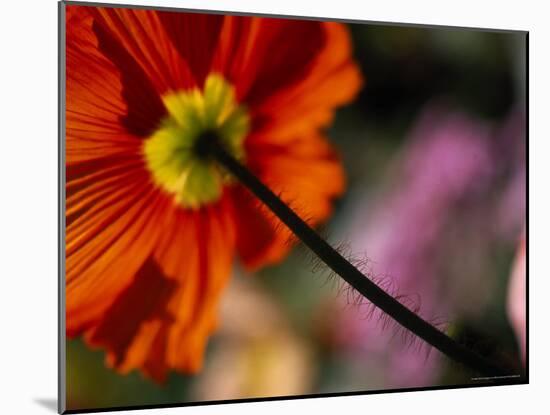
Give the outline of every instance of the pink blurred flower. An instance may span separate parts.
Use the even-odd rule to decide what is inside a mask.
[[[524,234],[519,244],[513,266],[512,267],[508,289],[507,308],[509,319],[517,337],[523,362],[525,365],[526,353],[526,277],[526,243]]]
[[[371,276],[390,282],[396,292],[407,295],[407,304],[414,301],[421,315],[435,324],[444,323],[441,316],[476,315],[490,299],[493,282],[480,280],[493,264],[487,261],[498,237],[519,234],[517,223],[523,223],[525,210],[521,203],[525,198],[525,188],[520,176],[526,165],[515,148],[524,145],[522,117],[514,116],[501,131],[495,130],[488,124],[443,107],[430,107],[422,114],[406,144],[389,166],[390,179],[382,185],[382,191],[354,204],[350,213],[351,245],[353,252],[365,252],[373,261],[369,263]],[[396,336],[393,329],[384,329],[375,316],[367,321],[360,318],[360,309],[346,313],[346,323],[339,326],[340,335],[348,339],[350,347],[361,349],[366,360],[384,373],[386,387],[400,387],[433,385],[438,374],[438,352],[426,354],[413,347],[408,347],[409,337]]]

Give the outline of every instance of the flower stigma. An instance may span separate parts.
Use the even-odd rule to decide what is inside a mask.
[[[205,81],[203,91],[196,88],[190,90],[171,92],[161,98],[168,113],[156,131],[144,141],[143,152],[147,167],[155,184],[173,196],[175,202],[185,208],[197,209],[207,204],[217,201],[222,194],[223,187],[231,182],[231,178],[210,156],[209,150],[213,144],[220,145],[233,156],[240,160],[244,159],[244,140],[249,130],[249,116],[244,106],[238,104],[233,86],[218,74],[210,74]]]

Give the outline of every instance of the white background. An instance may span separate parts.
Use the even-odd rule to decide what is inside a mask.
[[[55,0],[2,0],[0,15],[0,268],[0,413],[51,414],[56,395],[57,373],[56,337],[57,267],[57,5]],[[465,0],[445,1],[437,0],[367,1],[339,0],[268,0],[262,2],[247,0],[190,1],[186,0],[157,0],[150,2],[141,0],[135,3],[195,8],[387,21],[530,30],[530,155],[529,164],[530,186],[529,214],[530,224],[530,321],[531,385],[522,386],[316,399],[142,411],[138,413],[189,414],[245,414],[315,411],[319,413],[366,413],[373,415],[400,412],[430,414],[464,414],[541,412],[536,406],[547,407],[548,388],[549,322],[550,287],[547,263],[549,257],[547,240],[549,203],[548,169],[550,153],[549,110],[548,105],[550,68],[549,61],[549,14],[543,1]]]

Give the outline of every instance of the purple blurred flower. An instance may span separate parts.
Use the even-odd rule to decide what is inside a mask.
[[[517,235],[525,214],[525,182],[520,176],[525,170],[524,156],[513,150],[524,145],[522,116],[513,116],[501,132],[494,133],[489,125],[458,112],[453,112],[441,107],[431,107],[422,115],[403,149],[391,163],[389,180],[382,185],[382,191],[354,204],[350,210],[351,247],[354,252],[365,252],[372,261],[369,265],[369,274],[390,283],[398,293],[407,295],[404,303],[413,308],[418,307],[420,315],[436,324],[444,323],[442,317],[478,313],[491,296],[491,281],[482,281],[486,268],[493,266],[485,257],[490,256],[494,240],[505,235]],[[394,330],[383,328],[376,317],[367,320],[359,319],[360,309],[351,309],[340,334],[350,340],[350,347],[359,348],[367,360],[385,374],[385,386],[394,387],[433,385],[436,379],[439,357],[437,352],[425,353],[407,345],[409,337],[396,336]]]

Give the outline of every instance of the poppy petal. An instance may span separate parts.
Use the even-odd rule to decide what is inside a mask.
[[[187,63],[181,56],[172,43],[157,12],[145,10],[137,10],[125,8],[109,8],[93,7],[92,11],[95,23],[107,31],[111,35],[110,40],[118,43],[134,60],[138,64],[145,75],[151,82],[155,89],[161,96],[168,91],[189,88],[196,84],[191,72]],[[120,68],[123,74],[127,68]]]
[[[246,152],[252,156],[246,161],[252,171],[300,215],[305,220],[312,225],[318,224],[331,214],[333,199],[343,193],[345,183],[343,169],[337,155],[324,138],[319,136],[298,137],[286,145],[265,144],[252,139]],[[289,230],[270,212],[264,208],[243,189],[235,189],[234,196],[239,207],[236,211],[238,229],[243,230],[238,233],[237,246],[242,260],[249,268],[254,269],[262,265],[279,261],[290,249],[289,239],[293,238]],[[307,166],[307,174],[304,174],[304,166]]]
[[[237,248],[241,260],[248,269],[254,270],[265,264],[276,263],[289,251],[290,245],[286,243],[288,239],[289,234],[285,233],[284,225],[266,209],[262,206],[260,202],[245,189],[238,185],[233,191],[233,196],[235,201],[235,205],[239,207],[236,216],[236,224],[237,228],[242,230],[238,233],[237,240]]]
[[[252,107],[274,94],[280,89],[287,87],[298,81],[311,70],[314,59],[324,46],[325,36],[321,23],[312,21],[299,21],[288,19],[258,18],[252,17],[227,16],[221,32],[219,45],[214,62],[214,68],[223,73],[228,79],[234,83],[240,101]],[[300,47],[296,47],[296,39],[300,39]]]
[[[214,15],[191,13],[157,12],[157,13],[159,19],[163,24],[167,35],[176,49],[189,66],[198,85],[201,89],[207,75],[210,71],[214,54],[224,19],[223,15]]]
[[[159,382],[164,381],[170,368],[194,373],[201,368],[207,339],[215,326],[219,298],[230,275],[235,235],[230,198],[226,197],[216,206],[211,206],[200,211],[190,212],[179,208],[174,211],[169,208],[170,221],[165,223],[163,236],[159,240],[153,254],[137,272],[136,278],[119,296],[106,312],[101,322],[87,333],[86,338],[92,346],[101,347],[108,349],[107,363],[124,373],[139,367],[148,376]]]
[[[120,152],[135,145],[133,138],[128,136],[120,123],[120,118],[127,113],[127,106],[122,96],[122,85],[116,68],[97,48],[97,40],[91,29],[92,19],[82,8],[69,6],[67,21],[66,84],[67,88],[66,99],[66,148],[67,164]]]
[[[149,136],[159,125],[166,112],[159,94],[155,89],[152,83],[141,68],[129,53],[106,28],[94,22],[93,29],[98,41],[98,48],[116,67],[120,75],[122,87],[121,95],[127,104],[127,111],[120,119],[121,124],[125,126],[132,135],[143,137]]]
[[[176,286],[175,282],[164,277],[156,262],[150,257],[138,270],[132,282],[114,301],[105,313],[106,318],[102,319],[99,324],[88,331],[85,336],[87,343],[94,347],[104,347],[107,351],[107,362],[109,366],[114,367],[120,366],[131,343],[144,322],[165,319],[164,306],[172,294]],[[153,342],[155,337],[148,328],[149,342]]]
[[[125,194],[119,191],[110,198],[99,203],[93,203],[76,219],[66,228],[66,313],[72,317],[67,320],[67,332],[71,337],[81,332],[102,315],[112,302],[131,282],[134,276],[151,252],[159,236],[163,221],[162,212],[171,201],[157,191],[141,187],[132,188]]]
[[[221,294],[231,274],[235,243],[235,228],[230,198],[226,194],[219,203],[195,213],[195,240],[198,261],[193,268],[187,270],[181,269],[182,273],[176,276],[181,281],[180,291],[169,305],[172,314],[176,316],[176,322],[170,328],[167,350],[167,357],[170,367],[187,372],[196,372],[201,368],[207,339],[213,330],[217,321],[216,317]]]
[[[316,58],[311,70],[300,81],[280,91],[254,109],[254,116],[262,121],[261,127],[257,129],[255,138],[262,140],[280,143],[293,138],[297,135],[307,135],[315,132],[320,128],[328,126],[333,120],[335,108],[344,104],[354,98],[362,84],[362,78],[358,67],[351,58],[351,39],[347,28],[341,24],[333,23],[324,23],[323,27],[326,38],[325,46]]]
[[[359,89],[362,81],[358,68],[351,58],[351,43],[349,33],[343,25],[332,23],[323,23],[326,41],[322,50],[315,58],[315,63],[307,74],[298,81],[283,88],[253,108],[254,120],[254,129],[245,142],[248,165],[258,176],[284,199],[291,207],[312,224],[317,224],[330,214],[333,199],[342,193],[344,188],[344,175],[338,158],[325,139],[320,137],[318,131],[332,120],[335,108],[352,99]],[[237,244],[241,258],[248,267],[254,269],[264,264],[277,262],[286,254],[290,246],[289,241],[292,236],[284,225],[245,191],[241,189],[235,191],[235,198],[240,207],[237,211],[239,228],[249,228],[250,232],[239,232]],[[308,168],[307,176],[303,174],[306,164]]]
[[[70,336],[79,332],[105,309],[113,298],[132,276],[132,266],[127,270],[122,270],[125,259],[114,259],[109,247],[127,247],[129,241],[121,237],[123,230],[129,228],[130,216],[123,215],[138,195],[145,195],[146,191],[140,183],[147,183],[140,155],[139,141],[128,135],[119,120],[126,112],[126,104],[122,97],[122,86],[116,67],[97,49],[97,39],[92,30],[93,20],[86,7],[67,6],[67,49],[66,170],[67,190],[66,209],[67,217],[66,250],[67,312],[72,317],[67,320],[67,331]],[[104,270],[122,275],[112,281],[104,276]],[[108,171],[114,174],[107,180],[93,180],[104,176]]]

